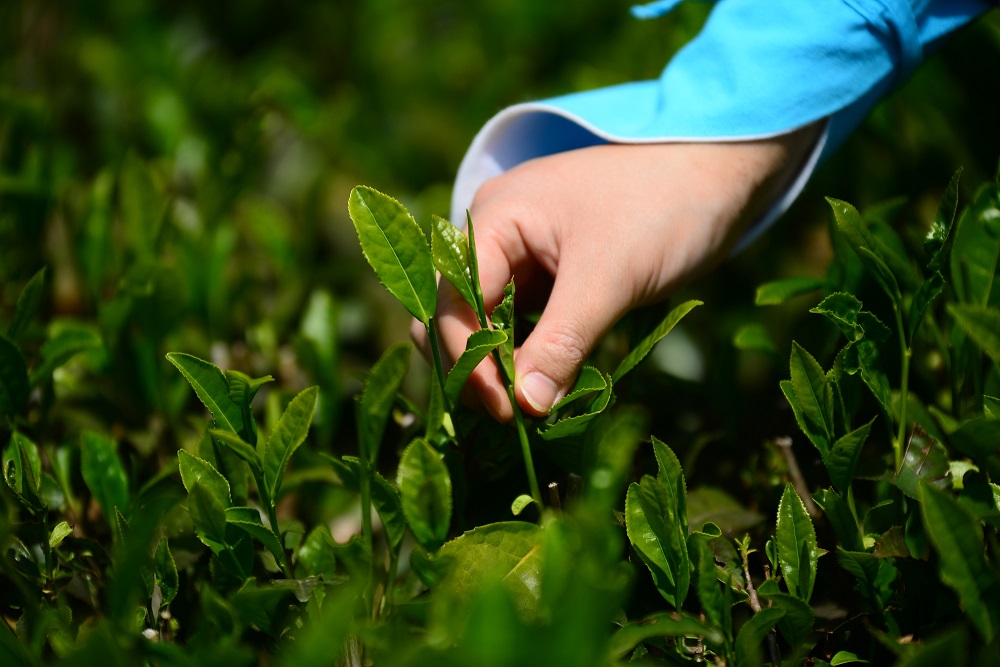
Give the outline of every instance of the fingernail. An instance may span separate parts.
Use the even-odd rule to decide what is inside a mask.
[[[537,412],[548,413],[559,397],[559,388],[551,379],[539,372],[528,372],[521,381],[521,392],[525,399]]]

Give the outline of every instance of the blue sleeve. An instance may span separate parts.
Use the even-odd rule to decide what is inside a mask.
[[[880,98],[902,82],[942,39],[993,5],[986,0],[719,0],[699,35],[676,54],[658,79],[624,84],[511,107],[491,119],[475,138],[459,170],[452,202],[453,219],[461,220],[479,186],[485,180],[531,158],[600,143],[651,143],[673,141],[742,141],[773,137],[826,118],[825,131],[796,181],[751,233],[753,237],[791,205],[818,162],[844,140]],[[663,0],[633,10],[639,16],[659,16],[678,4],[680,0]]]

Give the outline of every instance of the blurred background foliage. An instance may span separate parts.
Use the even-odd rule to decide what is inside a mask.
[[[273,372],[286,392],[318,382],[326,401],[317,418],[323,448],[350,450],[352,439],[337,436],[359,378],[388,342],[407,337],[408,321],[364,267],[345,205],[351,187],[362,182],[399,197],[424,224],[432,212],[447,215],[453,173],[476,130],[494,113],[510,103],[657,75],[668,58],[699,30],[711,6],[687,2],[665,19],[642,22],[629,17],[627,1],[592,0],[570,3],[529,1],[383,0],[278,3],[255,0],[207,2],[148,0],[5,0],[0,6],[0,321],[9,320],[22,285],[43,265],[49,266],[50,296],[44,304],[47,331],[25,339],[38,347],[60,330],[97,332],[103,343],[57,374],[51,390],[60,419],[46,420],[54,438],[80,421],[125,437],[140,457],[150,456],[191,401],[187,388],[163,360],[168,349],[188,351],[255,375]],[[996,171],[1000,134],[993,97],[1000,81],[1000,16],[994,11],[956,36],[901,89],[883,103],[818,175],[794,207],[761,242],[688,291],[708,303],[657,356],[627,399],[673,408],[654,411],[652,430],[688,452],[687,477],[698,479],[695,458],[710,443],[720,455],[706,473],[719,480],[740,479],[748,492],[758,471],[773,480],[769,492],[780,493],[781,461],[756,445],[796,429],[776,382],[788,372],[784,354],[738,350],[731,341],[739,327],[761,320],[781,351],[794,335],[808,345],[809,331],[823,327],[796,301],[762,315],[752,306],[754,286],[785,275],[822,275],[829,260],[829,211],[821,195],[831,195],[865,207],[898,195],[905,198],[893,220],[919,237],[952,173],[963,166],[963,201]]]

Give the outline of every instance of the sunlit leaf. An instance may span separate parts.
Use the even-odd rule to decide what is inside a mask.
[[[697,306],[703,305],[703,301],[691,300],[679,305],[671,310],[657,326],[654,330],[638,343],[621,362],[611,376],[612,383],[616,383],[626,374],[634,368],[646,357],[656,344],[672,330],[680,321],[686,315]]]
[[[529,495],[523,494],[516,497],[511,506],[511,511],[514,516],[518,516],[527,506],[534,502],[534,499]]]
[[[761,285],[756,289],[755,304],[759,306],[779,305],[794,297],[825,287],[825,281],[807,277],[793,277],[770,282]]]
[[[596,392],[603,391],[608,385],[608,381],[607,377],[594,367],[585,365],[581,369],[580,373],[572,390],[552,407],[552,411],[555,412],[584,396]]]
[[[680,609],[687,595],[690,578],[690,563],[687,547],[687,535],[681,524],[676,501],[661,480],[645,475],[640,482],[631,484],[627,493],[625,514],[628,537],[634,548],[651,572],[654,583],[664,599],[676,609]]]
[[[814,527],[804,504],[790,483],[786,486],[779,505],[776,529],[777,551],[782,573],[789,591],[793,596],[808,602],[812,594],[819,555],[819,550]]]
[[[409,213],[398,201],[371,188],[359,186],[352,190],[349,201],[349,213],[359,237],[363,253],[382,283],[414,317],[427,326],[436,309],[437,288],[431,251],[423,232]]]
[[[417,542],[427,550],[433,552],[440,548],[447,536],[452,514],[451,481],[447,468],[436,451],[424,439],[416,438],[406,449],[401,456],[397,477],[405,517]]]
[[[213,364],[187,354],[172,352],[165,357],[176,367],[189,382],[199,399],[212,414],[216,427],[239,434],[242,429],[243,410],[229,395],[229,383],[221,370]]]
[[[467,340],[465,351],[461,354],[449,373],[445,385],[445,394],[450,404],[455,404],[458,399],[463,386],[477,366],[498,346],[504,343],[507,339],[507,334],[503,331],[492,329],[480,329],[472,333]]]
[[[450,222],[433,214],[431,224],[431,250],[434,266],[474,311],[477,307],[472,274],[469,262],[469,245],[468,238]]]
[[[279,494],[285,470],[292,456],[305,440],[312,422],[318,395],[318,387],[313,386],[304,390],[294,397],[280,417],[268,440],[266,451],[262,463],[264,480],[268,487],[272,503],[276,500]]]
[[[73,533],[73,528],[65,521],[60,522],[52,529],[48,538],[49,547],[55,549],[65,538]]]
[[[890,270],[881,254],[878,242],[856,209],[849,203],[827,197],[827,201],[833,210],[837,227],[852,248],[858,255],[867,269],[871,272],[889,297],[898,302],[900,298],[900,291],[895,277]]]
[[[605,387],[593,400],[584,413],[563,418],[539,428],[538,432],[542,439],[548,441],[581,435],[585,432],[591,422],[607,408],[613,397],[611,376],[605,376]]]

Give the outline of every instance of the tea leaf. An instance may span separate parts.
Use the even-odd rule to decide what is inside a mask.
[[[724,491],[720,489],[711,487],[698,487],[688,491],[686,500],[688,509],[688,525],[701,525],[710,522],[718,525],[724,533],[730,534],[744,531],[758,524],[765,519],[762,515],[746,507],[743,503],[739,503]]]
[[[892,584],[895,580],[897,571],[887,560],[880,560],[870,554],[863,552],[852,552],[838,546],[837,551],[837,559],[840,566],[855,577],[861,594],[880,610],[884,608],[894,591]]]
[[[819,550],[813,525],[804,504],[790,483],[787,484],[779,505],[776,532],[777,549],[778,557],[788,590],[793,596],[808,602],[814,586],[819,555]]]
[[[907,344],[912,343],[914,337],[930,303],[944,290],[944,278],[940,271],[935,271],[928,279],[921,284],[915,293],[911,303],[907,333]]]
[[[793,341],[790,362],[792,395],[786,394],[802,429],[824,458],[828,457],[830,444],[833,434],[833,392],[825,373],[813,357],[797,343]]]
[[[397,477],[404,515],[417,542],[427,550],[433,552],[440,548],[447,536],[452,514],[451,483],[447,468],[437,453],[424,439],[416,438],[406,449],[401,457]]]
[[[650,436],[658,466],[657,479],[662,482],[670,498],[670,502],[681,534],[686,536],[688,532],[688,522],[686,498],[686,483],[681,464],[671,448],[654,436]]]
[[[465,351],[461,354],[449,373],[445,385],[445,395],[450,404],[454,405],[458,399],[462,388],[476,367],[498,346],[506,342],[508,335],[503,331],[492,329],[480,329],[472,333],[467,340]]]
[[[1000,454],[1000,421],[987,417],[979,417],[964,422],[949,436],[949,440],[953,446],[963,454],[983,463],[987,463],[990,458]]]
[[[951,232],[957,211],[959,181],[963,168],[959,168],[952,177],[943,195],[929,230],[924,240],[924,248],[929,257],[928,270],[934,272],[940,272],[950,254],[952,237]]]
[[[794,277],[770,282],[761,285],[756,289],[755,304],[759,306],[779,305],[790,299],[824,287],[826,283],[822,280],[806,277]]]
[[[733,344],[736,348],[741,350],[762,352],[768,354],[776,354],[777,349],[766,328],[761,323],[748,323],[740,327],[734,335],[732,340]]]
[[[722,588],[716,574],[718,569],[711,549],[706,541],[696,541],[692,543],[689,539],[689,546],[694,545],[694,553],[690,554],[696,565],[697,578],[696,589],[699,601],[708,621],[715,627],[723,627],[724,619],[730,612],[726,604]]]
[[[116,452],[116,445],[114,441],[89,430],[85,430],[82,435],[81,462],[81,472],[88,488],[101,507],[106,519],[111,526],[116,509],[125,512],[129,503],[128,479]]]
[[[197,534],[200,540],[216,554],[226,550],[226,509],[215,492],[206,488],[201,479],[195,479],[189,489],[188,507],[195,525]]]
[[[491,321],[494,327],[507,335],[507,339],[498,346],[498,354],[502,370],[512,382],[514,377],[513,354],[514,345],[513,330],[515,283],[512,279],[504,288],[502,301],[494,308],[491,314]]]
[[[723,643],[724,637],[718,629],[710,626],[689,615],[666,612],[661,612],[636,621],[628,623],[618,628],[610,638],[609,653],[609,660],[615,662],[623,660],[633,649],[644,641],[658,637],[699,637],[710,643],[718,645]]]
[[[59,545],[65,538],[73,533],[73,529],[66,521],[62,521],[55,526],[50,533],[48,540],[49,547],[53,549],[59,546]]]
[[[753,615],[740,629],[735,641],[736,659],[736,667],[741,667],[761,654],[761,646],[770,630],[786,613],[784,609],[777,607],[765,607]]]
[[[834,487],[842,493],[846,494],[854,475],[860,456],[862,448],[868,437],[874,419],[863,426],[843,436],[834,443],[829,454],[824,461]]]
[[[196,484],[200,484],[205,491],[214,497],[223,510],[231,505],[230,487],[228,481],[209,463],[181,449],[178,453],[178,463],[184,487],[190,494]]]
[[[857,523],[847,504],[839,494],[832,489],[822,489],[814,494],[813,499],[824,513],[833,528],[838,541],[849,551],[864,551],[863,539],[860,528]]]
[[[511,511],[514,516],[518,516],[522,511],[534,501],[530,495],[525,494],[521,494],[512,502]]]
[[[238,434],[242,431],[243,410],[229,395],[229,383],[220,369],[213,364],[188,354],[173,352],[167,354],[166,358],[176,367],[189,382],[199,399],[212,414],[216,427]]]
[[[352,190],[349,200],[349,212],[356,229],[364,255],[382,283],[414,317],[427,326],[436,309],[437,286],[431,252],[424,234],[408,211],[396,200],[368,187],[358,186]]]
[[[225,519],[227,524],[235,525],[260,542],[273,556],[277,563],[283,563],[285,558],[284,549],[272,529],[264,525],[257,510],[249,507],[230,507],[225,509]]]
[[[262,472],[262,468],[260,459],[255,448],[245,441],[238,435],[230,431],[218,429],[209,429],[210,435],[248,464],[255,476],[259,476]]]
[[[953,244],[950,257],[951,282],[961,302],[968,304],[987,305],[995,276],[1000,248],[1000,237],[991,233],[990,222],[1000,217],[1000,208],[995,189],[983,188],[977,194],[972,204],[961,214],[953,233]]]
[[[584,365],[581,369],[580,373],[572,390],[552,407],[553,412],[557,411],[581,397],[595,392],[602,391],[608,386],[608,378],[597,369],[591,366]]]
[[[264,481],[268,488],[272,504],[278,498],[284,473],[290,459],[306,438],[314,415],[318,394],[318,387],[314,386],[304,390],[294,397],[280,417],[278,422],[270,435],[262,463]]]
[[[406,523],[402,500],[399,492],[380,473],[375,472],[372,479],[372,502],[381,520],[386,533],[387,542],[393,551],[398,550],[405,535]]]
[[[431,252],[434,265],[444,278],[450,283],[473,310],[477,310],[477,305],[469,259],[469,239],[449,221],[436,215],[431,216]]]
[[[982,525],[948,494],[938,490],[929,484],[923,482],[920,486],[921,514],[926,532],[940,559],[940,573],[943,581],[955,591],[969,619],[986,642],[991,641],[1000,623],[1000,582],[985,558]]]
[[[610,376],[605,376],[605,387],[594,399],[583,414],[565,417],[538,429],[539,436],[548,441],[580,435],[585,432],[590,422],[604,411],[610,403],[613,396],[612,389],[612,382]]]
[[[643,360],[658,342],[670,332],[679,322],[685,316],[697,306],[703,305],[702,301],[690,300],[672,309],[650,334],[641,340],[622,361],[611,376],[612,383],[616,383]]]
[[[757,588],[758,595],[768,601],[772,605],[785,611],[785,615],[778,620],[776,625],[779,631],[792,648],[793,652],[805,642],[812,632],[814,621],[813,609],[805,602],[781,591],[776,580],[772,578],[765,581]]]
[[[29,393],[29,381],[26,364],[17,347],[5,337],[0,334],[0,417],[17,414],[27,401]]]
[[[31,374],[30,382],[35,385],[45,380],[57,369],[64,365],[77,354],[89,350],[103,347],[103,340],[95,327],[76,323],[64,323],[59,327],[53,327],[50,337],[42,347],[42,361]]]
[[[1000,362],[1000,310],[984,306],[961,304],[948,304],[948,311],[959,325],[980,348],[995,361]]]
[[[335,572],[335,556],[333,548],[334,541],[329,528],[326,524],[320,523],[308,535],[299,549],[297,555],[298,562],[302,564],[311,576],[322,576],[328,580]]]
[[[907,443],[903,458],[898,469],[889,481],[911,498],[919,499],[919,483],[921,479],[940,487],[947,486],[950,469],[947,451],[939,442],[917,426],[912,433]]]
[[[158,544],[154,556],[154,568],[156,583],[160,586],[161,596],[161,608],[168,605],[174,600],[179,589],[179,577],[175,562],[169,548],[169,544],[165,536]]]
[[[145,163],[139,159],[135,152],[130,150],[126,155],[119,176],[119,202],[123,226],[133,247],[141,257],[149,257],[152,253],[161,220],[162,200],[153,182],[152,177]]]
[[[476,309],[481,327],[487,328],[487,316],[485,311],[484,300],[481,288],[478,261],[478,257],[475,239],[475,233],[471,215],[468,210],[466,212],[469,255],[469,263],[473,288],[476,302]]]
[[[391,410],[409,366],[413,346],[408,343],[399,343],[389,348],[380,358],[370,370],[358,406],[359,441],[371,462],[375,460]]]
[[[843,292],[837,292],[828,296],[819,304],[813,308],[809,312],[823,315],[837,326],[850,343],[859,340],[866,334],[863,328],[857,321],[862,308],[862,304],[854,295]]]
[[[47,267],[42,267],[29,281],[22,290],[17,301],[14,314],[7,329],[7,338],[12,341],[18,341],[27,325],[37,313],[43,299]]]
[[[228,369],[224,374],[229,386],[229,396],[240,408],[242,412],[242,428],[239,434],[246,442],[255,447],[257,443],[257,430],[255,420],[253,416],[251,404],[259,389],[265,384],[274,380],[272,376],[268,375],[261,378],[252,378],[241,372]]]
[[[962,627],[957,627],[931,637],[922,639],[911,652],[896,663],[896,667],[940,667],[944,665],[963,665],[968,664],[969,643],[968,630]],[[988,646],[983,651],[982,655],[987,655],[993,648]],[[981,661],[974,661],[970,664],[988,664]]]
[[[680,609],[687,595],[690,578],[690,563],[687,547],[687,531],[682,529],[676,501],[663,483],[657,479],[647,475],[638,483],[632,483],[628,490],[625,510],[627,534],[631,543],[652,574],[655,585],[664,599],[676,609]]]
[[[856,209],[849,203],[827,197],[826,199],[833,211],[838,229],[851,247],[858,255],[867,269],[871,271],[888,296],[898,303],[901,299],[897,282],[881,254],[878,242]]]

